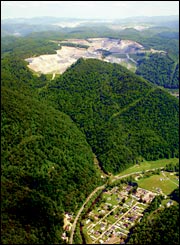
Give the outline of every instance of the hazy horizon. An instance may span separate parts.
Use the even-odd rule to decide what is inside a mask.
[[[114,18],[110,19],[102,18],[85,18],[75,17],[71,17],[63,16],[65,17],[51,16],[42,16],[26,17],[16,17],[2,18],[2,20],[17,19],[27,19],[27,20],[29,19],[40,18],[38,19],[43,18],[53,18],[62,19],[60,18],[64,19],[85,20],[92,20],[107,21],[107,22],[113,20],[118,19],[116,20],[120,19],[119,20],[129,19],[134,17],[135,18],[145,18],[162,17],[179,17],[179,15],[170,15],[154,16],[147,16],[141,15],[143,16],[136,16],[120,18]]]
[[[133,17],[148,17],[175,16],[179,16],[179,1],[1,1],[1,19],[24,18],[50,17],[61,18],[84,19],[97,19],[102,20],[123,19]]]

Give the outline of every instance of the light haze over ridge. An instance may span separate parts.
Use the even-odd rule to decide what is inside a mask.
[[[92,19],[119,19],[131,17],[144,16],[162,16],[179,15],[179,1],[1,1],[1,19],[14,18],[28,18],[48,16],[59,17],[73,18]]]

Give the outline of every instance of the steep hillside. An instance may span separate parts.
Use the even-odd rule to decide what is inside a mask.
[[[143,220],[133,228],[132,229],[132,235],[131,233],[130,238],[127,243],[128,244],[151,244],[168,245],[170,240],[172,245],[173,244],[179,244],[179,205],[175,206],[174,205],[172,206],[163,210],[158,210],[158,212],[154,214],[153,214],[151,218],[143,218]]]
[[[62,243],[61,239],[63,222],[63,212],[70,211],[76,210],[80,207],[87,196],[96,186],[100,184],[100,177],[95,168],[93,161],[93,153],[84,136],[68,116],[41,102],[20,92],[3,86],[1,94],[2,98],[1,103],[1,168],[2,172],[1,187],[1,222],[2,226],[1,233],[1,244],[57,244]]]
[[[137,67],[136,74],[140,75],[146,79],[158,85],[163,86],[166,88],[179,88],[179,64],[169,57],[163,54],[151,54],[148,58],[140,60]]]
[[[178,156],[178,100],[149,82],[130,72],[121,66],[116,64],[112,64],[96,60],[88,60],[79,59],[76,64],[70,68],[59,78],[51,83],[47,89],[43,91],[41,95],[51,100],[53,100],[58,109],[68,114],[77,124],[85,134],[88,141],[105,171],[110,172],[117,173],[132,164],[143,158],[149,160],[161,158],[165,157]]]
[[[95,168],[93,160],[95,153],[103,169],[107,172],[117,173],[144,158],[148,160],[169,157],[178,156],[178,133],[179,123],[178,119],[179,111],[178,100],[151,83],[130,72],[118,64],[113,64],[93,59],[80,59],[62,75],[54,81],[48,81],[45,76],[36,77],[28,69],[25,62],[15,56],[8,55],[2,59],[1,142],[2,179],[1,183],[2,203],[2,223],[1,238],[3,244],[16,243],[39,244],[45,243],[49,244],[62,243],[61,239],[63,222],[63,213],[77,211],[90,192],[98,185],[102,184],[100,175]]]

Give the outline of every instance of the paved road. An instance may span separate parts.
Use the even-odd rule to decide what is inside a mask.
[[[74,221],[72,226],[71,233],[70,237],[69,244],[74,244],[72,243],[73,241],[73,237],[76,226],[76,224],[80,215],[83,210],[85,205],[87,204],[90,199],[97,191],[102,189],[105,188],[105,185],[98,187],[89,195],[84,203],[80,209]]]
[[[70,237],[69,244],[73,244],[73,237],[76,226],[76,224],[80,215],[84,208],[84,207],[88,202],[93,195],[99,190],[105,188],[106,185],[105,184],[103,185],[98,187],[89,195],[84,203],[80,209],[76,217],[75,218],[75,219],[72,226],[71,233]],[[113,177],[116,178],[111,181],[113,182],[117,180],[120,179],[133,175],[138,174],[144,172],[142,171],[138,171],[140,172],[136,172],[128,174],[121,176],[117,176]],[[161,167],[159,168],[155,168],[143,171],[146,172],[159,169],[163,169],[165,167]]]
[[[121,176],[117,176],[113,177],[116,178],[112,180],[112,182],[116,181],[116,180],[124,178],[135,174],[139,174],[142,173],[143,171],[139,171],[140,172],[136,172],[128,174]],[[165,167],[161,167],[159,168],[155,168],[147,170],[144,171],[144,172],[147,172],[159,169],[163,169]]]
[[[102,218],[96,223],[92,225],[91,229],[101,223],[102,221],[103,220],[112,212],[119,206],[117,205],[111,210]]]
[[[125,213],[116,221],[109,227],[108,226],[108,230],[107,228],[94,242],[93,240],[93,244],[97,242],[103,235],[115,225],[117,224],[115,223],[118,223],[122,218],[123,217],[134,208],[137,204],[137,202],[129,209],[127,209],[129,210],[125,212],[127,213]]]

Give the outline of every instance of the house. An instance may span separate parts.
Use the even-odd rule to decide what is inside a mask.
[[[95,220],[98,220],[98,216],[96,215],[94,216]]]
[[[68,224],[65,228],[65,231],[70,231],[71,230],[71,226],[69,225]]]
[[[99,213],[104,214],[105,214],[105,210],[102,209]]]
[[[127,186],[126,191],[129,191],[133,188],[131,186]]]
[[[68,237],[66,237],[66,233],[64,232],[61,237],[61,238],[67,242],[68,242]]]
[[[66,232],[63,233],[61,238],[64,240],[66,237]]]
[[[112,206],[112,204],[110,203],[104,203],[108,206]]]
[[[89,218],[87,221],[86,219],[86,224],[88,224],[91,220]]]
[[[171,200],[167,202],[169,203],[166,204],[167,207],[170,207],[173,203]]]
[[[93,214],[92,210],[88,215],[89,216],[93,215]]]
[[[109,236],[110,235],[110,231],[108,231],[104,234],[107,236]]]
[[[101,238],[99,241],[101,244],[104,243],[104,242]]]
[[[133,222],[134,221],[137,219],[137,216],[134,216],[129,219],[129,220]]]

